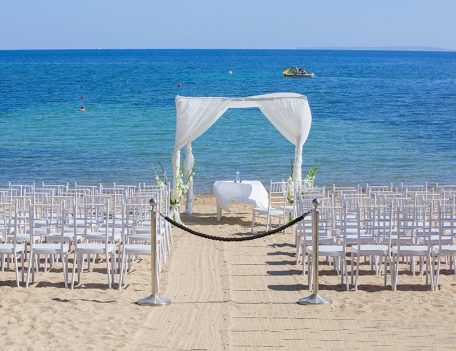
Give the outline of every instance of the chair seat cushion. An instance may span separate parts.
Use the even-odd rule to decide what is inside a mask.
[[[399,240],[401,244],[403,243],[407,244],[408,243],[412,243],[413,241],[413,237],[411,236],[401,236],[400,235]],[[391,242],[393,243],[397,243],[398,238],[397,235],[391,235]]]
[[[438,245],[437,245],[432,248],[433,253],[438,254],[456,254],[456,245],[442,245],[441,249],[440,250]]]
[[[69,246],[66,242],[62,245],[58,243],[38,243],[33,245],[33,250],[35,254],[58,254],[62,252],[68,252],[69,248]]]
[[[393,254],[397,254],[399,250],[400,254],[405,256],[410,255],[426,255],[430,252],[428,246],[424,245],[418,245],[414,246],[404,245],[405,246],[400,246],[400,250],[397,246],[393,246],[392,248],[392,252]]]
[[[105,241],[106,236],[104,232],[93,232],[83,236],[81,236],[87,240],[100,241]],[[117,241],[121,239],[121,233],[119,232],[115,232],[114,235],[114,240]],[[108,240],[111,240],[112,238],[112,232],[109,232],[108,235]]]
[[[337,245],[319,245],[318,250],[318,255],[321,256],[339,256],[343,254],[343,246]],[[307,253],[312,254],[313,250],[313,248],[311,247],[307,247],[306,249]]]
[[[151,245],[135,244],[126,244],[124,247],[125,252],[126,254],[145,255],[151,255]]]
[[[352,252],[356,254],[365,254],[370,255],[368,254],[377,255],[386,255],[388,251],[388,246],[386,245],[378,245],[372,244],[374,245],[359,245],[361,246],[356,245],[352,246]]]
[[[348,234],[345,236],[345,240],[347,244],[357,244],[359,240],[360,244],[361,243],[368,244],[375,242],[375,238],[371,235],[360,235],[359,239],[357,234]]]
[[[51,235],[46,236],[46,241],[53,242],[65,242],[72,241],[74,237],[74,234],[72,233],[64,233],[63,236],[61,234],[57,234]]]
[[[30,242],[30,234],[17,234],[16,237],[16,242],[21,242],[19,241],[26,242]],[[39,235],[32,237],[34,238],[34,242],[36,242],[40,240],[40,236]],[[12,235],[8,235],[8,238],[12,240],[14,240],[14,235],[10,234]]]
[[[78,243],[75,248],[75,252],[79,254],[98,254],[96,253],[102,254],[108,252],[114,252],[115,248],[115,244],[109,244],[105,245],[104,243]]]
[[[21,252],[25,251],[25,244],[23,243],[17,243],[15,248],[13,243],[0,243],[0,254],[9,254]]]
[[[284,215],[285,212],[284,209],[272,208],[271,207],[268,211],[268,208],[254,208],[253,211],[257,213],[268,214],[275,216],[280,215]]]
[[[335,243],[335,239],[333,237],[325,236],[318,236],[318,240],[319,244],[333,244]],[[307,246],[311,245],[313,239],[311,235],[306,235],[305,239],[306,245]],[[301,237],[300,239],[302,243],[303,245],[304,243],[304,237]]]
[[[151,241],[151,237],[150,234],[131,234],[133,235],[128,235],[128,239],[131,243],[131,241],[135,242],[139,241],[140,242],[149,242]]]
[[[443,235],[440,239],[440,235],[436,234],[435,235],[431,235],[430,239],[429,236],[422,237],[418,237],[417,240],[418,244],[428,243],[429,242],[432,244],[439,244],[439,239],[443,243],[441,244],[450,245],[453,243],[453,237],[449,235]]]
[[[33,229],[34,236],[35,235],[44,235],[48,234],[48,227],[42,226],[44,227],[38,227]]]

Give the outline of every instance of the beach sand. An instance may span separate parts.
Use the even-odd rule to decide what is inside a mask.
[[[27,289],[14,287],[14,275],[12,271],[0,272],[0,349],[53,350],[57,349],[116,350],[130,349],[135,350],[155,349],[172,350],[293,350],[367,350],[372,349],[393,350],[406,349],[456,350],[456,276],[443,269],[440,289],[433,293],[424,283],[424,277],[401,274],[397,293],[383,287],[382,277],[377,277],[365,269],[360,279],[359,290],[347,292],[329,266],[321,265],[320,293],[333,299],[333,305],[301,306],[296,303],[298,299],[309,294],[301,266],[296,266],[294,254],[294,238],[290,231],[253,241],[234,243],[215,242],[195,237],[173,229],[174,247],[161,275],[161,293],[172,300],[171,306],[155,308],[137,306],[133,302],[150,294],[150,260],[146,257],[135,264],[126,278],[126,287],[120,292],[116,289],[108,290],[104,263],[99,263],[93,272],[83,272],[82,279],[83,286],[72,291],[64,288],[61,264],[56,264],[52,271],[37,273],[36,284]],[[183,222],[195,229],[208,233],[228,236],[233,233],[250,231],[251,207],[239,204],[233,207],[234,212],[223,217],[219,224],[215,217],[215,198],[208,196],[197,196],[194,207],[194,217],[182,215]]]

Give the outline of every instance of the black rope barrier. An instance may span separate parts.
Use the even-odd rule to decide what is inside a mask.
[[[211,240],[229,242],[236,242],[253,240],[261,238],[278,233],[294,225],[302,220],[312,212],[312,209],[300,216],[289,222],[288,223],[277,228],[269,231],[263,232],[253,235],[242,237],[223,237],[201,233],[189,228],[182,224],[177,222],[161,213],[159,213],[163,218],[171,224],[193,235],[203,238]]]

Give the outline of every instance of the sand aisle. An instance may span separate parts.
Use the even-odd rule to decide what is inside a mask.
[[[147,295],[149,290],[149,261],[145,259],[134,266],[127,278],[127,288],[120,293],[116,290],[106,290],[106,276],[102,270],[82,274],[85,286],[71,291],[64,289],[59,265],[49,273],[40,272],[38,276],[39,283],[28,289],[11,287],[14,276],[11,272],[0,273],[0,328],[2,332],[1,349],[17,349],[50,350],[59,348],[97,350],[106,349],[220,350],[277,349],[286,350],[321,349],[325,350],[408,349],[456,349],[456,276],[446,273],[442,276],[440,292],[431,292],[425,287],[423,277],[400,276],[400,290],[396,293],[382,287],[382,279],[371,275],[362,276],[360,291],[346,292],[335,275],[327,267],[323,267],[322,293],[334,299],[333,305],[308,307],[296,305],[298,298],[308,295],[305,277],[301,275],[301,268],[295,265],[293,238],[290,233],[242,243],[224,243],[205,240],[174,230],[174,249],[162,275],[162,294],[172,299],[172,305],[160,308],[139,307],[132,302]],[[249,207],[237,206],[243,215],[235,213],[223,218],[221,225],[215,221],[213,198],[199,197],[196,202],[194,218],[183,216],[183,220],[193,228],[206,232],[226,235],[240,231],[247,232],[250,224]]]

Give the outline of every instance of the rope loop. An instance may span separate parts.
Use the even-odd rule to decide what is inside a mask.
[[[301,221],[313,211],[311,209],[300,216],[291,221],[286,224],[272,230],[263,232],[253,235],[242,237],[224,237],[212,235],[207,234],[199,232],[187,227],[184,225],[175,221],[169,217],[159,213],[165,220],[176,227],[181,229],[193,235],[203,238],[211,240],[227,242],[237,242],[253,240],[261,238],[278,233],[292,226]]]

